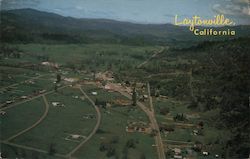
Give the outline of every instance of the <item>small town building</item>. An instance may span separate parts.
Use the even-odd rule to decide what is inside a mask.
[[[204,151],[201,153],[205,156],[208,156],[209,154],[209,152]]]
[[[10,100],[6,101],[6,104],[10,104],[14,102],[13,100]]]
[[[60,102],[52,102],[52,105],[55,106],[59,106]]]

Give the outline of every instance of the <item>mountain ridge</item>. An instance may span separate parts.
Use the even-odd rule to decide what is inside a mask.
[[[114,42],[127,41],[131,41],[128,43],[138,43],[134,41],[142,40],[142,43],[151,43],[155,44],[158,43],[160,44],[168,42],[183,41],[195,41],[213,39],[218,39],[213,37],[196,37],[193,33],[189,31],[188,27],[184,26],[177,26],[169,23],[165,24],[139,24],[128,22],[119,21],[108,19],[99,19],[81,18],[65,17],[61,15],[53,13],[45,12],[33,9],[17,9],[15,10],[7,10],[1,11],[1,30],[10,34],[14,33],[17,34],[21,34],[20,36],[27,36],[32,39],[33,38],[30,34],[34,35],[39,37],[35,39],[44,39],[43,33],[47,38],[47,34],[58,34],[63,35],[67,34],[66,38],[73,36],[79,40],[72,40],[82,42],[82,41],[78,39],[84,39],[90,42],[97,41],[109,41]],[[236,26],[235,29],[239,30],[239,37],[244,36],[250,36],[250,26]],[[1,40],[5,41],[5,39],[12,39],[5,35],[1,35]],[[19,41],[25,40],[21,38]]]

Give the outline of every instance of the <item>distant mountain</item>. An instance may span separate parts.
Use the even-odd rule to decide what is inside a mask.
[[[195,37],[188,29],[187,27],[182,27],[169,24],[136,24],[128,22],[123,22],[105,19],[80,19],[69,17],[65,17],[52,13],[44,12],[32,9],[19,9],[15,10],[1,11],[1,30],[3,34],[1,34],[1,40],[5,42],[21,41],[25,42],[50,40],[53,41],[78,42],[88,43],[89,42],[104,42],[127,43],[160,43],[193,40],[200,40],[200,38]],[[250,35],[250,26],[242,26],[235,29],[239,30],[239,36]]]

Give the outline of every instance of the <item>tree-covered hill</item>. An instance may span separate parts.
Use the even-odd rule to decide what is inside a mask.
[[[1,42],[20,42],[24,43],[33,42],[53,42],[76,43],[115,43],[120,43],[136,45],[155,44],[166,45],[166,43],[176,43],[176,41],[196,41],[210,39],[215,37],[200,37],[194,36],[192,32],[186,27],[175,26],[170,24],[137,24],[104,19],[80,19],[69,17],[65,17],[52,13],[44,12],[32,9],[20,9],[16,10],[1,11]],[[238,26],[233,29],[237,30],[237,36],[250,36],[249,26]]]
[[[249,65],[250,59],[250,38],[240,38],[240,39],[221,41],[222,42],[204,42],[196,46],[185,49],[176,49],[168,50],[163,53],[157,58],[153,60],[144,68],[150,74],[156,71],[158,75],[160,70],[162,76],[151,76],[150,80],[155,89],[159,89],[161,94],[190,101],[188,108],[197,111],[204,112],[213,112],[213,110],[219,110],[208,119],[210,124],[213,125],[219,129],[225,129],[230,130],[231,134],[230,138],[224,146],[225,150],[225,155],[231,158],[247,158],[250,152],[250,127],[249,123],[250,117],[249,99],[250,91],[250,69]]]

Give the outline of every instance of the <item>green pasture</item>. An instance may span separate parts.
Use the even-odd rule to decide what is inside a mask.
[[[45,110],[45,104],[42,98],[41,97],[28,102],[26,102],[24,103],[8,109],[7,110],[3,110],[7,113],[5,115],[1,115],[0,125],[1,131],[1,140],[7,139],[8,138],[29,127],[37,121],[41,117]]]
[[[123,106],[115,105],[117,106],[112,106],[105,109],[104,108],[100,108],[102,116],[102,119],[100,127],[97,132],[92,139],[79,149],[75,155],[76,157],[89,159],[96,158],[109,158],[107,155],[108,151],[100,151],[100,147],[101,143],[109,143],[111,147],[115,149],[115,154],[112,156],[121,158],[127,155],[128,158],[139,158],[143,155],[147,156],[147,158],[157,158],[156,149],[151,145],[154,145],[154,138],[147,134],[140,133],[136,132],[132,133],[126,133],[126,127],[128,122],[137,122],[142,121],[148,123],[148,119],[146,115],[137,107],[131,106]],[[122,98],[127,99],[116,92],[108,92],[95,86],[91,85],[84,85],[83,88],[92,99],[112,100],[117,98],[121,99]],[[126,144],[128,140],[132,140],[136,142],[135,144],[135,148],[126,148]],[[94,96],[90,94],[95,90],[99,95]],[[115,143],[111,143],[114,139],[118,140]]]
[[[37,79],[29,80],[31,78],[27,78],[21,82],[20,82],[16,85],[9,88],[5,89],[1,95],[1,101],[3,102],[8,100],[17,99],[21,97],[22,96],[29,96],[35,93],[36,92],[43,90],[49,91],[54,90],[55,83],[54,85],[52,78],[47,78],[46,77],[46,76]],[[26,80],[27,81],[31,81],[35,82],[33,84],[29,83],[22,82]],[[47,76],[48,77],[48,74]]]
[[[35,44],[22,44],[17,45],[20,49],[29,54],[29,57],[33,57],[34,62],[38,62],[36,57],[43,55],[49,56],[49,59],[56,62],[60,64],[66,64],[69,66],[75,64],[84,68],[96,67],[97,68],[104,69],[111,66],[108,65],[113,65],[128,64],[135,65],[146,60],[148,58],[153,54],[153,51],[159,49],[159,47],[146,46],[140,47],[142,46],[134,46],[106,44],[79,44],[57,45]]]
[[[44,121],[34,128],[28,132],[20,136],[13,140],[13,142],[19,144],[28,146],[48,151],[52,143],[56,152],[56,153],[65,154],[69,153],[72,149],[76,147],[83,138],[77,142],[65,140],[69,135],[75,134],[87,137],[94,127],[96,123],[96,119],[85,119],[84,115],[88,114],[92,114],[97,115],[92,105],[85,98],[84,100],[80,99],[82,95],[80,91],[75,89],[69,88],[65,88],[59,92],[51,94],[46,96],[50,105],[48,114]],[[65,107],[56,106],[58,107],[52,106],[52,102],[58,102],[65,105]],[[76,96],[80,98],[72,98]]]
[[[137,108],[134,108],[134,110],[129,110],[132,108],[126,107],[115,107],[117,108],[106,109],[108,110],[101,109],[102,116],[102,120],[101,125],[97,133],[93,137],[92,139],[79,149],[75,155],[76,157],[88,159],[97,158],[101,158],[105,159],[109,158],[107,155],[107,151],[100,151],[100,147],[101,143],[110,143],[110,146],[115,149],[115,154],[112,158],[116,157],[123,158],[126,154],[129,159],[138,158],[143,154],[148,158],[152,159],[157,158],[156,148],[152,146],[154,143],[154,138],[148,134],[138,133],[137,132],[131,133],[127,133],[125,129],[128,121],[143,121],[148,122],[145,115]],[[127,141],[132,139],[135,143],[135,148],[126,148]],[[116,143],[111,143],[116,137]],[[128,114],[125,113],[128,112]],[[142,116],[140,117],[137,116]]]

